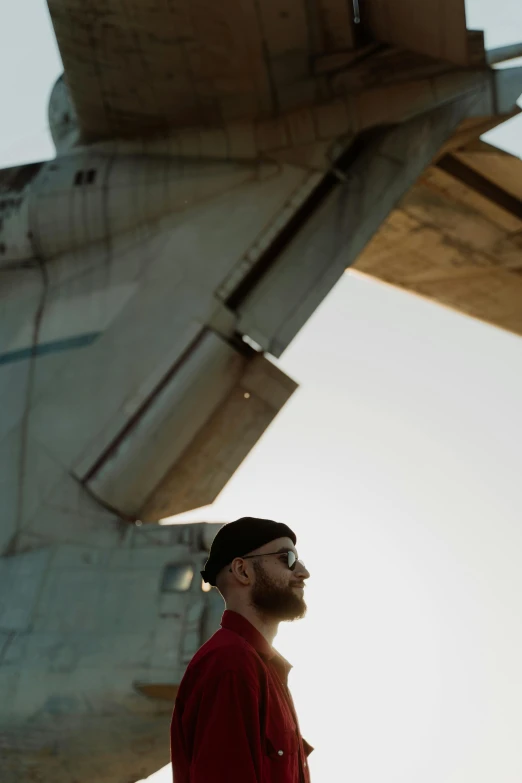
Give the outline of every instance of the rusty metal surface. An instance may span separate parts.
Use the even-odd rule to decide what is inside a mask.
[[[360,10],[366,12],[367,25],[354,25],[354,8],[348,0],[275,0],[260,3],[255,0],[175,0],[167,4],[148,0],[130,0],[123,5],[115,0],[47,0],[64,65],[66,80],[84,140],[133,135],[149,135],[183,127],[220,127],[231,121],[265,118],[304,107],[332,96],[332,87],[320,78],[321,65],[316,65],[318,58],[344,57],[359,46],[367,43],[364,26],[373,40],[432,58],[423,65],[429,72],[434,60],[470,65],[463,0],[427,0],[421,5],[415,0],[366,0]],[[386,72],[396,70],[391,62]],[[350,84],[342,84],[342,90],[350,89]]]
[[[465,0],[384,0],[364,0],[361,4],[362,19],[375,39],[418,52],[459,65],[468,65],[470,55],[466,25]]]
[[[514,333],[522,335],[522,166],[522,160],[476,140],[444,158],[429,169],[391,215],[357,261],[356,269],[390,284],[412,292]]]
[[[522,184],[521,167],[518,159],[507,153],[480,140],[477,140],[464,149],[457,152],[456,157],[471,168],[520,201],[522,197]]]
[[[211,504],[247,455],[297,388],[297,384],[263,356],[256,356],[222,404],[202,428],[177,464],[166,475],[141,511],[140,518],[144,521],[156,520]]]
[[[42,161],[35,163],[3,169],[0,169],[0,195],[4,193],[19,193],[34,179],[44,164]]]
[[[192,125],[215,125],[239,117],[272,114],[282,103],[292,101],[288,91],[306,90],[310,55],[309,20],[301,0],[280,0],[259,4],[251,0],[227,0],[217,3],[212,0],[181,0],[159,4],[153,0],[130,0],[124,6],[116,0],[49,0],[49,7],[64,65],[67,80],[84,134],[90,138],[137,132],[145,133]]]

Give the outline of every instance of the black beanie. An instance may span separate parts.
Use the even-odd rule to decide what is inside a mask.
[[[205,568],[201,573],[204,581],[215,586],[217,574],[237,557],[241,557],[278,538],[289,537],[296,545],[296,535],[286,524],[264,519],[244,517],[223,526],[216,535],[212,543],[209,556],[205,564]]]

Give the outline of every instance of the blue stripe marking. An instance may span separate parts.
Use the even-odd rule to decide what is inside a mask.
[[[0,355],[0,366],[33,358],[89,346],[97,339],[101,332],[93,332],[77,336],[53,341],[46,343],[40,344],[34,347],[30,347],[9,352]]]

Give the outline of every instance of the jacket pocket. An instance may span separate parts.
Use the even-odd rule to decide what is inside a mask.
[[[292,783],[299,780],[298,747],[298,742],[295,730],[282,729],[280,730],[273,730],[266,736],[265,770],[263,783]]]

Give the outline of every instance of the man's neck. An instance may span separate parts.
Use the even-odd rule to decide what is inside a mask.
[[[234,607],[236,606],[226,604],[226,609],[238,613],[250,622],[263,636],[272,647],[273,641],[278,632],[279,621],[267,618],[261,615],[252,607]]]

